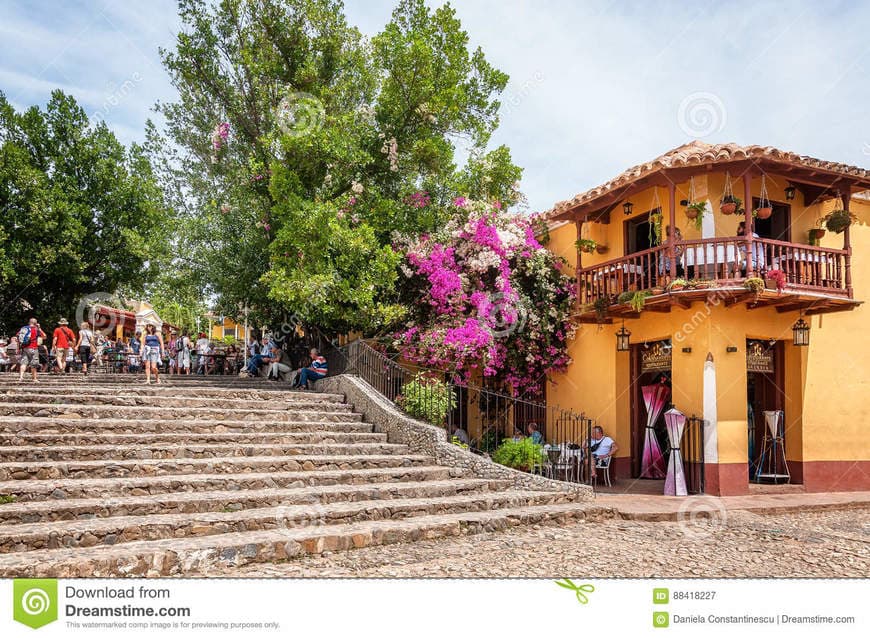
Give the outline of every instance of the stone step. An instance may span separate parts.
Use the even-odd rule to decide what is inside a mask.
[[[545,505],[569,502],[568,496],[558,492],[504,491],[421,498],[399,498],[388,501],[378,500],[357,502],[311,503],[263,507],[237,511],[136,515],[85,520],[32,523],[0,526],[0,553],[67,547],[82,547],[167,538],[180,538],[269,529],[290,529],[309,526],[320,526],[369,520],[398,519],[421,516]]]
[[[511,481],[492,479],[458,479],[357,484],[321,485],[299,488],[273,488],[242,490],[225,490],[161,493],[144,496],[118,496],[98,498],[69,498],[6,503],[0,508],[0,524],[14,524],[138,515],[233,511],[261,507],[274,507],[286,505],[317,504],[410,498],[433,498],[482,491],[501,491],[511,488]]]
[[[61,478],[114,478],[173,474],[210,473],[236,473],[274,471],[301,471],[379,468],[402,466],[423,465],[433,462],[430,457],[422,455],[316,455],[231,457],[163,459],[123,460],[0,462],[0,481],[17,480],[53,480]]]
[[[382,545],[500,530],[523,524],[561,523],[570,520],[599,520],[613,515],[611,510],[590,504],[568,503],[518,507],[493,510],[417,516],[395,520],[391,519],[256,531],[230,532],[205,536],[128,542],[114,545],[37,550],[0,555],[0,577],[93,577],[174,575],[207,570],[212,564],[239,565],[256,562],[269,562],[328,551],[338,551],[374,545]]]
[[[258,433],[238,432],[191,433],[190,432],[101,434],[51,433],[32,433],[10,434],[0,433],[0,446],[6,446],[4,452],[11,447],[21,446],[33,449],[38,447],[96,445],[106,445],[119,446],[134,444],[142,446],[165,443],[183,445],[198,445],[219,443],[241,445],[285,445],[383,443],[388,439],[385,433],[324,431],[306,432],[267,432]]]
[[[105,498],[120,496],[136,496],[221,490],[234,490],[242,494],[246,490],[273,488],[299,488],[307,486],[358,485],[387,482],[415,482],[467,477],[468,472],[463,469],[434,465],[342,470],[254,472],[239,474],[202,473],[120,478],[68,478],[51,481],[31,480],[0,481],[0,495],[12,497],[16,503],[43,501],[50,499]]]
[[[314,393],[286,393],[292,396],[280,394],[268,399],[241,399],[230,397],[186,397],[182,395],[139,396],[126,394],[77,394],[63,393],[36,395],[28,393],[0,393],[0,405],[29,403],[46,406],[61,405],[149,406],[158,407],[207,408],[280,411],[295,410],[327,410],[333,412],[344,412],[351,411],[351,406],[342,402],[309,401],[305,400]]]
[[[315,455],[336,456],[348,456],[391,455],[406,454],[410,451],[406,445],[379,442],[375,443],[256,444],[231,442],[221,444],[180,442],[175,444],[99,445],[58,446],[48,447],[13,446],[3,449],[2,459],[11,463],[40,463],[44,461],[114,460],[185,459],[200,458]]]
[[[362,421],[362,415],[351,412],[348,405],[339,410],[328,410],[322,409],[310,410],[293,408],[280,410],[262,409],[204,408],[187,407],[76,405],[72,404],[46,405],[36,403],[0,404],[0,416],[15,417],[58,418],[111,418],[138,421],[156,419],[193,419],[257,421],[268,420],[275,422],[284,421]]]
[[[281,382],[270,381],[264,377],[243,378],[236,375],[169,375],[162,373],[159,377],[167,383],[199,387],[210,386],[266,387],[275,386],[282,386]],[[144,374],[112,374],[94,373],[87,375],[80,373],[74,373],[63,375],[40,373],[39,378],[39,383],[46,384],[57,383],[61,384],[90,385],[110,384],[123,385],[137,385],[144,384]],[[0,373],[0,384],[17,385],[19,377],[18,373]],[[29,387],[33,385],[28,375],[20,385]]]
[[[193,418],[163,419],[153,419],[138,421],[114,418],[84,418],[0,417],[0,433],[12,434],[35,433],[92,433],[96,434],[113,433],[240,433],[280,432],[297,433],[327,432],[360,433],[373,432],[373,425],[359,421],[333,421],[329,420],[295,421],[281,421],[267,420],[253,421],[226,419],[198,420]]]
[[[274,400],[301,401],[316,403],[342,403],[345,397],[340,394],[305,392],[283,388],[267,389],[221,388],[197,388],[193,397],[190,388],[171,385],[134,386],[128,385],[97,385],[84,387],[73,385],[51,385],[42,383],[25,388],[17,384],[10,386],[0,386],[0,398],[7,396],[19,396],[30,397],[29,402],[38,402],[37,397],[63,397],[80,394],[99,396],[111,396],[118,395],[142,397],[163,396],[171,396],[187,398],[223,398],[246,400]]]

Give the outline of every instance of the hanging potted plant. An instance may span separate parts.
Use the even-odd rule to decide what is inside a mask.
[[[842,233],[850,226],[852,222],[857,221],[857,217],[850,212],[842,209],[838,209],[829,213],[821,220],[827,229],[828,230],[834,233]]]
[[[730,173],[726,171],[723,195],[720,201],[720,212],[725,215],[732,215],[736,213],[741,201],[733,195]]]
[[[597,319],[599,323],[603,323],[604,319],[606,318],[608,309],[610,305],[610,300],[606,295],[595,300],[593,306]]]
[[[595,240],[580,238],[575,243],[576,248],[581,252],[588,253],[590,254],[596,251],[597,243]]]
[[[760,219],[768,219],[772,214],[772,206],[767,193],[766,184],[766,176],[762,175],[761,186],[759,200],[759,205],[753,212],[753,217]]]
[[[699,230],[702,228],[703,218],[706,211],[706,202],[702,202],[696,201],[695,196],[694,179],[692,176],[689,183],[689,202],[686,207],[685,212],[687,218],[694,223],[695,227]]]
[[[819,240],[825,236],[826,232],[825,228],[820,227],[818,228],[813,228],[809,230],[809,241],[811,245],[819,246]]]
[[[598,254],[606,254],[608,249],[607,245],[599,243],[597,243],[595,249]]]

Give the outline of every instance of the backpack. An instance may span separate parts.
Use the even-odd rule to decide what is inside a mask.
[[[32,333],[29,325],[22,327],[19,333],[19,346],[24,347],[29,346],[31,342],[31,337]]]

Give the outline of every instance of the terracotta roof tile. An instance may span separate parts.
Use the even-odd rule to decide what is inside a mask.
[[[663,169],[704,165],[711,163],[730,162],[749,159],[768,159],[870,180],[870,170],[854,166],[821,160],[767,146],[741,146],[733,143],[719,144],[710,144],[696,140],[673,149],[649,162],[630,168],[606,183],[577,195],[572,199],[559,202],[550,210],[544,213],[544,217],[553,217],[574,207],[594,200],[616,189],[632,183],[648,175]]]

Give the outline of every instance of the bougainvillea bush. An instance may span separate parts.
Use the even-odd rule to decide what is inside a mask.
[[[457,198],[453,205],[458,209],[454,219],[441,230],[403,243],[405,257],[400,267],[405,279],[401,294],[411,311],[410,322],[396,335],[395,344],[404,357],[422,366],[450,370],[459,381],[484,378],[514,394],[536,395],[547,374],[565,369],[570,360],[567,354],[567,343],[574,329],[569,317],[574,300],[574,281],[565,272],[565,262],[548,251],[536,239],[534,218],[505,212],[498,203],[488,204]]]

